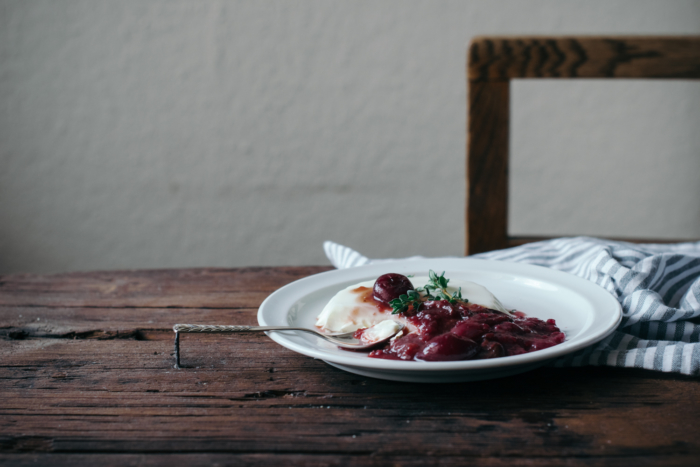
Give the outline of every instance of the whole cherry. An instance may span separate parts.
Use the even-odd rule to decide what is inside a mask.
[[[405,294],[410,290],[414,290],[413,285],[407,277],[403,275],[394,273],[389,273],[381,276],[376,280],[373,289],[373,295],[374,299],[382,303],[389,304],[389,302],[399,297],[400,295]]]

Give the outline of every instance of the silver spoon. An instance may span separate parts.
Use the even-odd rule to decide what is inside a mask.
[[[226,333],[249,332],[282,331],[299,331],[312,333],[342,348],[352,350],[366,350],[382,344],[386,342],[403,330],[404,326],[400,322],[397,331],[383,339],[369,343],[364,343],[357,339],[352,338],[355,331],[340,333],[325,334],[317,330],[308,328],[279,326],[250,326],[228,325],[206,325],[184,324],[177,324],[172,327],[175,333],[175,368],[180,368],[179,333]]]

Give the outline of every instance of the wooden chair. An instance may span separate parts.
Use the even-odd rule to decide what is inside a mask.
[[[467,255],[515,246],[547,238],[508,237],[507,222],[509,143],[510,80],[516,78],[625,78],[700,79],[700,37],[531,37],[478,37],[471,42],[468,53],[467,77],[468,85],[466,237],[465,251]],[[657,240],[624,239],[637,242]]]

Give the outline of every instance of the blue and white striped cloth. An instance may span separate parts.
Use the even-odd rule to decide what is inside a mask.
[[[623,319],[617,330],[610,336],[597,344],[555,361],[553,367],[596,365],[601,366],[632,367],[700,376],[700,326],[691,320],[700,316],[700,242],[673,244],[632,244],[584,237],[550,240],[472,256],[482,259],[527,263],[564,271],[584,278],[601,286],[618,299],[623,309]],[[370,260],[350,248],[328,241],[323,244],[326,255],[336,268],[345,268],[380,262],[385,260]]]

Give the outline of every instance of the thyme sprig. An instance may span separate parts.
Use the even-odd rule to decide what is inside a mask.
[[[444,277],[445,273],[444,270],[439,277],[433,270],[429,270],[429,282],[425,287],[426,296],[431,299],[448,300],[450,303],[454,303],[458,301],[466,301],[461,294],[461,286],[457,291],[450,295],[447,290],[449,279]]]
[[[392,314],[397,314],[408,311],[412,307],[414,311],[418,312],[424,302],[430,300],[447,300],[451,303],[462,302],[468,302],[468,300],[463,298],[461,294],[461,287],[455,292],[450,295],[447,289],[449,279],[444,277],[445,271],[439,277],[433,270],[429,270],[429,282],[423,288],[419,287],[414,290],[410,290],[395,299],[390,301],[389,304],[392,308]]]
[[[422,303],[420,293],[416,290],[409,290],[406,294],[402,294],[397,298],[389,302],[389,304],[393,309],[392,314],[398,314],[406,311],[412,306],[415,311],[419,310]]]

